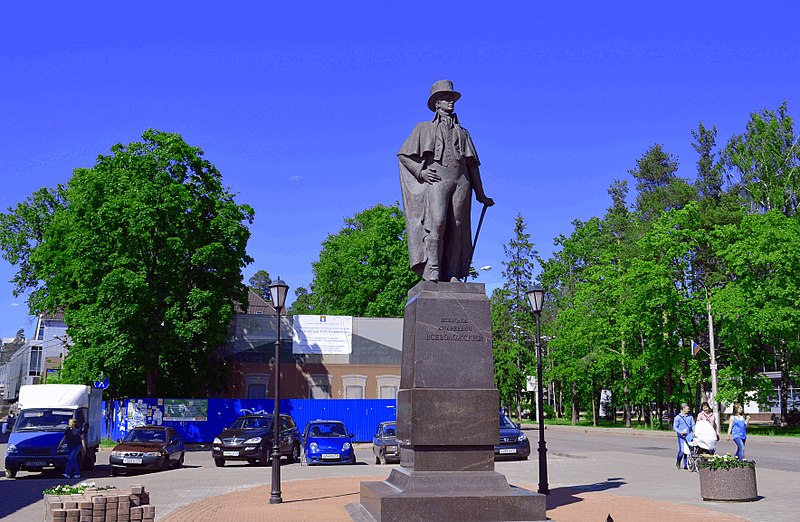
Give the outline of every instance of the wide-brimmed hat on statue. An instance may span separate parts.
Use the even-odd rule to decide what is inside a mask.
[[[430,92],[430,96],[428,102],[428,106],[431,111],[435,111],[435,104],[438,97],[443,94],[451,94],[454,98],[454,102],[461,98],[461,94],[458,92],[453,90],[453,82],[450,80],[439,80],[432,85]]]

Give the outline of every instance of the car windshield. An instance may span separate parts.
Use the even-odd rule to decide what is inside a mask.
[[[241,417],[235,421],[230,427],[230,429],[248,429],[269,428],[272,423],[272,417]]]
[[[138,428],[129,432],[124,439],[124,442],[166,442],[166,434],[164,429],[144,429]]]
[[[310,426],[309,433],[309,437],[348,437],[348,434],[343,423],[316,423]]]
[[[517,427],[515,423],[508,418],[508,416],[504,415],[500,415],[499,422],[499,426],[502,430],[502,428],[507,428],[516,429]]]
[[[384,429],[384,436],[388,437],[392,437],[396,436],[396,430],[394,426],[386,426]]]
[[[60,410],[34,409],[32,410],[25,410],[21,412],[19,417],[14,426],[14,431],[66,431],[69,421],[73,416],[73,412],[69,410]]]

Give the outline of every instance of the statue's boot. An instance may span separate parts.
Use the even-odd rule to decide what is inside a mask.
[[[441,254],[440,250],[441,248],[439,239],[434,239],[429,236],[427,239],[427,260],[429,272],[427,281],[438,282],[440,279],[440,268],[439,261]]]

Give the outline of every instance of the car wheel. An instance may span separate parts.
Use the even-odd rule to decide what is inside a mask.
[[[14,468],[6,468],[5,471],[5,476],[8,478],[15,478],[17,473],[18,469]]]
[[[214,458],[214,462],[216,467],[224,467],[225,465],[225,459],[223,458]]]
[[[287,459],[289,464],[290,463],[294,463],[299,462],[300,458],[300,447],[298,443],[295,443],[292,447],[292,449]]]
[[[111,475],[112,477],[120,475],[119,474],[119,469],[115,467],[112,466],[111,469]]]

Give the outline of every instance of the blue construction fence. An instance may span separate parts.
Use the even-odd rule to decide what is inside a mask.
[[[127,432],[135,427],[148,424],[167,425],[175,428],[185,443],[209,443],[238,417],[245,414],[272,413],[274,405],[273,399],[155,399],[146,398],[104,401],[102,436],[114,440],[124,437]],[[280,413],[291,415],[301,432],[309,421],[318,419],[343,421],[356,442],[366,442],[371,441],[380,422],[396,420],[396,401],[392,399],[285,399],[280,401]]]

